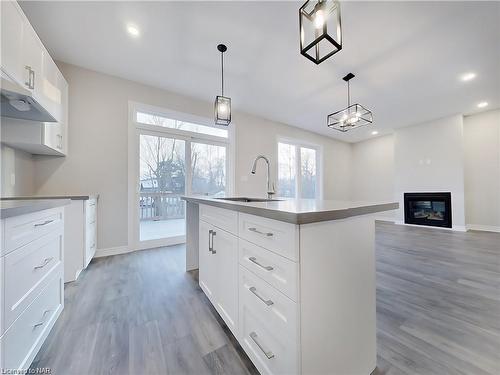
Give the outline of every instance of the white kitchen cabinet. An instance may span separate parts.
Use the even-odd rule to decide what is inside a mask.
[[[35,154],[63,156],[67,154],[68,118],[68,85],[62,74],[34,30],[18,4],[14,1],[1,1],[1,28],[2,34],[1,65],[2,74],[26,90],[38,104],[54,118],[55,122],[46,122],[24,121],[32,127],[25,129],[20,129],[16,126],[12,127],[10,119],[2,118],[2,142],[13,147]]]
[[[34,123],[30,121],[24,120],[6,118],[2,118],[1,130],[2,134],[2,143],[14,148],[22,150],[32,154],[62,156],[66,155],[67,151],[65,134],[66,134],[67,127],[59,123]]]
[[[23,36],[24,20],[23,15],[16,3],[9,1],[0,1],[1,11],[1,67],[3,72],[19,85],[25,86],[27,70],[23,64]]]
[[[65,269],[64,278],[64,282],[71,282],[76,280],[83,269],[87,267],[94,256],[96,251],[97,241],[97,208],[98,196],[89,196],[89,199],[71,199],[71,203],[65,207],[66,220],[65,237],[65,250],[64,265]]]
[[[200,221],[199,229],[200,259],[200,265],[199,282],[201,287],[223,319],[236,337],[238,333],[238,247],[237,237],[230,233],[222,229],[204,221]]]
[[[64,306],[63,266],[64,248],[64,208],[59,207],[1,219],[2,233],[2,240],[0,263],[0,277],[2,284],[0,291],[0,368],[14,371],[27,369],[54,325]]]
[[[238,331],[232,330],[245,352],[262,375],[299,374],[370,374],[376,366],[375,293],[374,218],[366,215],[300,225],[227,209],[199,204],[199,264],[200,286],[225,322],[237,321]],[[235,300],[239,310],[233,314],[231,309]],[[234,295],[234,284],[238,288]]]

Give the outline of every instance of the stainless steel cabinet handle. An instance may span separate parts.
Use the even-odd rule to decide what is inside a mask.
[[[62,135],[58,134],[57,136],[58,140],[57,148],[62,149]]]
[[[266,350],[262,344],[258,341],[258,337],[256,333],[251,331],[250,336],[255,343],[259,348],[266,356],[269,359],[271,359],[275,357],[271,350]]]
[[[216,235],[216,231],[213,231],[212,229],[212,245],[211,250],[212,254],[216,254],[216,250],[214,248],[214,236]]]
[[[38,223],[34,224],[34,227],[37,227],[46,225],[53,222],[55,220],[46,220],[46,221],[42,223]]]
[[[34,269],[39,269],[43,268],[49,263],[53,260],[53,257],[49,257],[51,258],[46,258],[42,264],[34,267]]]
[[[208,243],[208,248],[209,252],[212,252],[212,243],[211,245],[212,234],[213,230],[209,230]]]
[[[31,82],[32,78],[32,74],[31,71],[32,71],[30,66],[25,66],[25,68],[28,72],[28,76],[27,79],[29,80],[25,81],[25,83],[26,86],[31,89],[32,88],[32,84]]]
[[[266,266],[257,261],[258,260],[254,257],[249,257],[248,259],[255,264],[264,269],[268,271],[272,271],[274,268],[271,266]]]
[[[254,287],[250,287],[249,290],[263,302],[268,306],[270,306],[274,304],[275,303],[271,300],[266,300],[259,294],[258,293],[256,288]]]
[[[37,323],[33,325],[33,328],[36,328],[45,324],[45,320],[42,321]],[[49,310],[45,310],[42,316],[43,319],[47,313],[51,311]]]
[[[33,89],[35,88],[35,71],[31,69],[30,70],[30,80],[31,84],[30,88]]]
[[[256,229],[258,228],[252,227],[251,227],[247,229],[249,230],[249,231],[260,234],[264,235],[268,237],[270,237],[274,235],[272,232],[263,232]]]

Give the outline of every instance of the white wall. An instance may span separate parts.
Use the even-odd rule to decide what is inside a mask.
[[[11,148],[2,144],[1,147],[1,177],[0,196],[4,197],[15,196],[28,196],[34,194],[35,190],[34,177],[34,162],[31,154]]]
[[[395,199],[399,201],[400,205],[398,212],[398,221],[404,222],[403,192],[451,192],[452,200],[452,224],[454,229],[465,230],[464,184],[463,125],[463,118],[460,114],[451,117],[413,126],[397,129],[394,136],[395,184]]]
[[[205,117],[213,118],[213,104],[197,100],[123,79],[102,74],[71,65],[60,63],[60,68],[69,85],[69,155],[65,158],[36,157],[35,185],[37,194],[99,193],[98,248],[102,249],[127,245],[127,214],[128,210],[127,157],[128,104],[129,100]],[[232,115],[236,133],[235,193],[249,195],[265,195],[265,177],[264,168],[260,168],[256,176],[250,175],[251,164],[255,156],[261,153],[270,156],[276,162],[276,136],[282,136],[320,144],[324,148],[326,177],[324,187],[325,198],[346,200],[349,196],[350,164],[350,145],[295,128],[235,111]],[[275,180],[276,167],[272,173]]]
[[[352,168],[350,187],[352,200],[361,201],[394,201],[394,135],[387,135],[352,144]],[[395,211],[388,211],[380,215],[380,218],[385,218],[389,220],[394,219]]]
[[[464,117],[464,144],[465,160],[464,164],[465,178],[465,192],[466,224],[473,229],[500,230],[500,109]]]

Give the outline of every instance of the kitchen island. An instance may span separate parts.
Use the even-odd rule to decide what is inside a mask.
[[[373,203],[317,200],[273,200],[241,198],[182,197],[186,200],[187,244],[186,264],[188,269],[199,269],[199,285],[261,374],[369,374],[376,368],[375,263],[374,250],[375,214],[399,208],[396,202]]]

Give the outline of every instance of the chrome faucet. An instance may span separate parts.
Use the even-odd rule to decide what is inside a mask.
[[[267,193],[268,199],[271,199],[272,197],[275,193],[275,188],[274,184],[275,183],[271,184],[270,171],[270,162],[268,158],[266,156],[262,155],[258,155],[254,160],[251,172],[253,174],[257,173],[256,172],[257,163],[259,159],[263,159],[266,162],[267,166]]]

